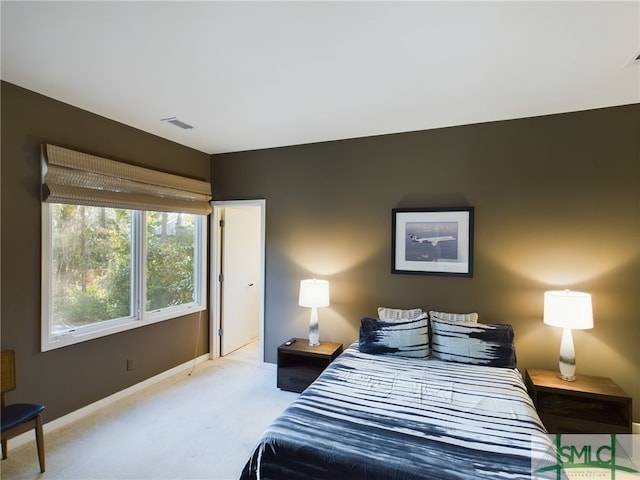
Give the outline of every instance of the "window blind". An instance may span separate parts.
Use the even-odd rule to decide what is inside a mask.
[[[211,185],[207,182],[127,164],[45,143],[42,148],[43,201],[50,203],[59,203],[154,211],[179,212],[205,215],[210,213]]]

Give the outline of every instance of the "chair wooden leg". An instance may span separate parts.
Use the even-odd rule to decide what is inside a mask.
[[[45,461],[44,440],[42,420],[41,415],[38,415],[35,420],[36,420],[36,425],[35,429],[37,450],[40,468],[40,470],[43,474],[45,471]]]
[[[1,442],[2,452],[2,459],[6,459],[7,457],[7,438],[2,438]]]

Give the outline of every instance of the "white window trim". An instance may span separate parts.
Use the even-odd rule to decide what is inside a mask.
[[[47,351],[118,333],[205,310],[207,303],[207,218],[203,216],[196,222],[196,236],[199,241],[195,254],[194,261],[197,266],[198,275],[195,286],[196,299],[192,303],[146,312],[144,307],[146,296],[143,256],[146,248],[146,242],[141,241],[145,236],[145,232],[140,230],[136,225],[143,225],[143,230],[145,222],[133,221],[134,248],[138,250],[134,255],[134,276],[142,280],[133,284],[132,299],[132,316],[104,321],[63,332],[55,336],[51,334],[52,289],[51,262],[52,228],[50,204],[42,202],[41,221],[41,325],[41,351]],[[140,218],[140,213],[133,210],[133,216]]]

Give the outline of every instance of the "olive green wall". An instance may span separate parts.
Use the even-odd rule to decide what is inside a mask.
[[[578,373],[611,377],[634,397],[634,420],[640,422],[640,104],[621,107],[567,114],[213,156],[212,172],[214,200],[266,198],[266,275],[265,358],[274,363],[277,345],[292,336],[305,337],[310,310],[297,306],[299,280],[313,276],[331,281],[331,307],[319,309],[321,339],[347,344],[358,339],[359,318],[375,314],[378,305],[479,313],[481,321],[511,323],[515,327],[519,366],[556,369],[561,330],[542,324],[543,291],[568,288],[593,294],[595,329],[574,332]],[[398,207],[441,207],[475,206],[475,257],[473,278],[403,275],[391,274],[391,209]]]
[[[9,394],[9,401],[41,402],[46,405],[44,420],[50,421],[183,363],[193,358],[199,329],[198,356],[208,351],[207,311],[202,313],[202,320],[194,314],[40,354],[40,144],[49,143],[157,169],[210,181],[210,157],[206,154],[190,149],[3,82],[1,88],[1,349],[16,349],[18,369],[18,390]],[[135,367],[133,371],[126,371],[127,357],[134,357]]]
[[[197,178],[212,179],[215,200],[266,198],[266,360],[274,363],[276,346],[291,335],[305,337],[309,311],[297,305],[299,279],[315,276],[331,280],[332,306],[319,310],[321,339],[349,343],[357,339],[358,320],[364,315],[375,315],[377,305],[478,312],[482,322],[510,322],[515,328],[520,367],[556,368],[561,331],[542,324],[542,295],[546,289],[569,288],[593,294],[595,329],[574,332],[579,373],[610,376],[634,397],[634,421],[640,419],[640,105],[552,116],[214,156],[210,172],[209,156],[3,82],[1,86],[1,347],[18,351],[19,389],[9,398],[47,403],[46,422],[192,359],[199,321],[196,314],[40,354],[40,143],[47,142]],[[429,207],[471,205],[476,208],[475,274],[472,279],[390,274],[391,209],[397,207]],[[202,321],[197,353],[207,353],[208,327]],[[135,356],[136,369],[126,372],[126,357]]]

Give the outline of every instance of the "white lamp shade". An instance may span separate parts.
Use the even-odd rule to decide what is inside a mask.
[[[305,307],[326,307],[330,305],[329,282],[325,280],[310,279],[300,281],[299,301],[299,305]]]
[[[544,323],[553,326],[568,329],[588,329],[593,328],[593,319],[591,295],[587,293],[565,290],[563,291],[547,291],[544,295],[544,314],[543,319]]]

